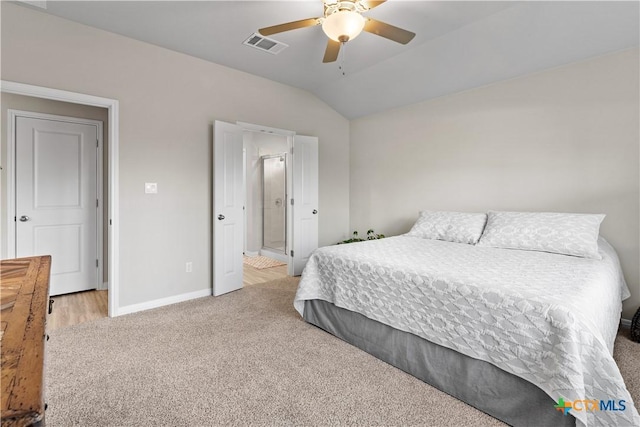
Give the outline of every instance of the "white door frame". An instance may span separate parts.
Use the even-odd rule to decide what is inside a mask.
[[[108,290],[108,317],[118,316],[120,308],[119,303],[119,161],[119,101],[114,99],[32,85],[15,82],[0,80],[0,88],[1,92],[78,104],[108,108],[108,124],[109,128],[108,137],[109,164],[108,179],[109,183],[107,200],[109,205],[108,219],[109,223],[108,240],[109,262],[108,269],[109,273]]]
[[[7,146],[7,232],[7,258],[16,258],[16,223],[14,214],[16,214],[15,199],[18,182],[15,178],[16,164],[16,139],[15,124],[18,117],[55,121],[76,124],[92,125],[97,127],[97,137],[100,145],[96,151],[96,196],[98,200],[96,223],[96,237],[98,266],[96,288],[100,290],[103,286],[103,236],[104,232],[103,223],[103,127],[102,121],[41,113],[20,110],[8,109],[7,133],[8,131]]]

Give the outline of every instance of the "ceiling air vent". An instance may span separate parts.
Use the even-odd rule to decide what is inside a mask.
[[[288,47],[288,45],[269,38],[263,36],[257,33],[255,33],[242,43],[243,44],[260,50],[266,52],[273,54],[278,54],[283,50]]]

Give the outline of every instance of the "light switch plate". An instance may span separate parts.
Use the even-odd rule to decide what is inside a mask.
[[[148,194],[157,194],[158,192],[157,183],[145,183],[145,193]]]

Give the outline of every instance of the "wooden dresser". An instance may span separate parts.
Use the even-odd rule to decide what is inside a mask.
[[[1,329],[0,333],[1,359],[1,426],[44,426],[44,364],[45,326],[49,296],[49,280],[51,261],[50,256],[0,260],[0,302],[1,306],[0,317]]]

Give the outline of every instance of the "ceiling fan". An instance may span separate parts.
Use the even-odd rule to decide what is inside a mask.
[[[305,19],[263,28],[258,30],[261,35],[266,36],[301,28],[322,25],[322,29],[329,38],[322,63],[333,62],[337,60],[342,44],[357,37],[363,30],[405,45],[414,38],[415,33],[388,24],[362,15],[362,13],[374,8],[387,1],[355,0],[323,0],[324,8],[324,13],[323,17]]]

